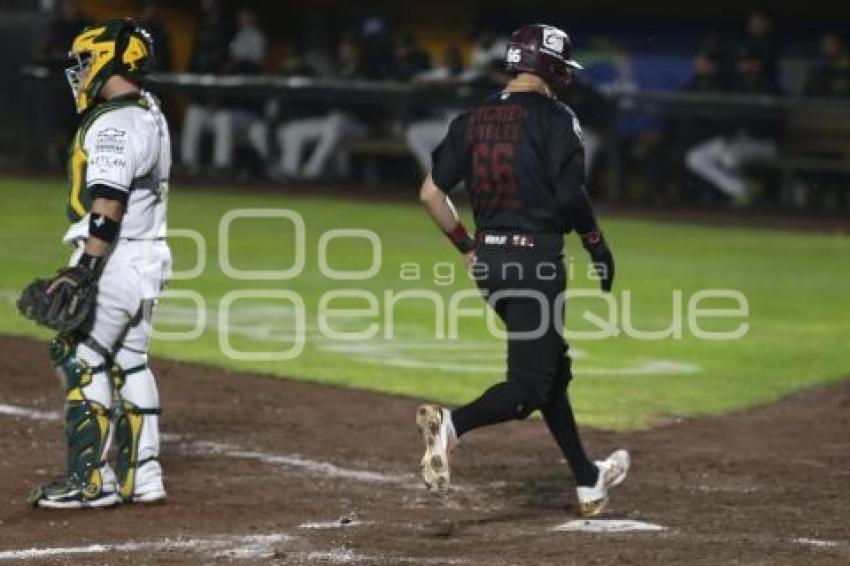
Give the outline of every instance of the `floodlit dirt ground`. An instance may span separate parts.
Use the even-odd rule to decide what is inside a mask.
[[[0,346],[0,563],[67,564],[327,563],[398,564],[848,564],[850,556],[850,382],[794,396],[775,405],[725,417],[690,419],[635,433],[617,434],[586,430],[588,448],[599,457],[618,446],[632,450],[634,469],[625,484],[615,491],[606,518],[643,521],[664,527],[663,531],[596,534],[552,530],[574,518],[574,490],[566,467],[540,421],[517,423],[469,434],[455,456],[454,489],[446,498],[425,493],[414,474],[421,447],[413,422],[415,400],[247,375],[165,361],[155,362],[165,406],[163,458],[170,497],[165,505],[80,511],[50,511],[27,508],[26,497],[32,486],[53,479],[62,469],[61,391],[47,359],[45,344],[6,337]]]

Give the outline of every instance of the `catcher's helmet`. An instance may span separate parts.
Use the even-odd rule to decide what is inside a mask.
[[[115,19],[86,29],[74,38],[69,54],[73,64],[65,72],[74,96],[78,112],[83,112],[92,106],[104,84],[112,75],[120,75],[132,79],[138,79],[149,71],[153,63],[153,43],[148,32],[131,19]]]
[[[557,91],[563,89],[570,81],[573,70],[579,70],[583,68],[579,63],[572,59],[572,43],[567,33],[555,27],[542,24],[530,24],[521,27],[512,33],[506,50],[505,61],[507,71],[514,73],[525,72],[539,76]]]

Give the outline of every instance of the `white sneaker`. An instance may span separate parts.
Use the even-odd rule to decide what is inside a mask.
[[[416,422],[425,444],[425,451],[420,464],[421,475],[429,491],[445,493],[448,489],[450,481],[450,454],[457,443],[457,439],[449,410],[433,405],[421,405],[417,411]]]
[[[606,460],[594,462],[599,470],[599,476],[596,484],[591,487],[577,487],[578,505],[579,516],[586,518],[598,516],[604,508],[608,501],[608,490],[622,483],[626,477],[630,466],[630,460],[629,453],[625,450],[620,449],[612,453]]]
[[[136,476],[134,490],[130,501],[134,503],[154,503],[164,501],[167,496],[164,485],[163,478],[162,469],[157,459],[146,463],[138,468]]]
[[[167,497],[167,494],[161,481],[158,485],[147,486],[136,490],[131,500],[132,503],[156,503],[164,501]]]
[[[30,496],[29,501],[32,506],[50,509],[73,509],[110,507],[122,503],[114,473],[109,465],[103,465],[101,469],[101,486],[99,490],[93,485],[81,485],[65,478],[36,489]]]

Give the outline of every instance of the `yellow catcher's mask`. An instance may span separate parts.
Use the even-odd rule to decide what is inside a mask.
[[[153,45],[149,34],[131,19],[109,21],[101,25],[88,28],[79,34],[73,41],[69,55],[73,63],[65,72],[74,96],[78,113],[82,113],[93,105],[103,86],[111,76],[118,75],[133,79],[138,79],[149,71],[153,62]]]

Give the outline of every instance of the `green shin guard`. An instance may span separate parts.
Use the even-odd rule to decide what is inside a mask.
[[[51,344],[51,356],[58,371],[63,379],[66,399],[65,416],[65,434],[68,451],[67,456],[67,470],[64,480],[43,488],[33,495],[33,501],[46,497],[58,497],[65,493],[71,498],[75,492],[81,499],[92,500],[97,498],[103,493],[104,479],[101,473],[102,461],[109,433],[111,416],[110,410],[102,404],[86,398],[83,389],[91,384],[94,374],[105,371],[104,365],[92,367],[75,357],[76,345],[68,336],[60,335]]]
[[[108,409],[97,403],[89,401],[69,401],[66,410],[66,439],[68,447],[67,479],[80,488],[87,499],[99,497],[103,488],[103,478],[101,474],[102,457],[110,423],[110,415]]]

